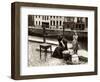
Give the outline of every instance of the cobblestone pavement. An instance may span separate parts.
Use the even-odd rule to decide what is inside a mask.
[[[47,53],[47,58],[45,62],[45,59],[44,52],[42,52],[42,57],[40,60],[40,51],[36,49],[40,48],[39,47],[39,45],[42,43],[40,43],[29,41],[28,44],[29,42],[28,49],[28,66],[48,66],[61,65],[67,65],[65,60],[61,59],[59,59],[51,57],[51,53]],[[86,57],[88,56],[87,53],[87,51],[86,50],[82,50],[82,49],[78,51],[79,56],[80,54]],[[53,46],[53,50],[54,50],[56,46]],[[83,63],[85,62],[80,62]]]

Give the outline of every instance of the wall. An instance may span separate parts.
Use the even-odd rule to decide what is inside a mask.
[[[11,63],[11,2],[18,1],[32,2],[43,3],[61,4],[76,5],[83,5],[94,6],[98,6],[98,11],[99,9],[98,16],[99,14],[98,18],[98,22],[100,22],[100,0],[1,0],[0,5],[0,12],[1,10],[0,15],[0,82],[4,82],[2,81],[9,82],[17,82],[14,80],[10,79],[10,75],[11,67],[10,69]],[[87,76],[71,77],[58,78],[46,79],[28,80],[30,81],[28,82],[45,82],[49,81],[48,82],[54,81],[58,82],[56,81],[61,82],[67,82],[65,81],[70,82],[68,81],[72,82],[76,81],[77,82],[82,81],[80,82],[91,81],[99,82],[100,78],[100,72],[99,70],[99,75]],[[100,28],[98,28],[98,35],[100,35]],[[98,50],[100,47],[100,43],[98,43]],[[100,58],[100,50],[98,53],[99,56],[97,57]],[[23,80],[22,82],[27,82],[27,80]],[[98,42],[100,42],[100,38],[98,38]],[[100,64],[99,64],[98,68],[99,67],[98,69],[100,69]],[[99,58],[98,61],[99,62],[100,62]],[[98,27],[100,26],[99,24]]]

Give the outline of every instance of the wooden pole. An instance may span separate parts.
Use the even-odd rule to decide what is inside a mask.
[[[43,41],[45,44],[46,40],[45,37],[46,39],[45,35],[46,37],[45,30],[45,25],[43,28]]]

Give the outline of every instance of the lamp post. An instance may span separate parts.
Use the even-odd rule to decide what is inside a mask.
[[[45,29],[45,25],[43,28],[43,40],[44,44],[46,42],[46,38]]]
[[[44,22],[42,22],[43,34],[43,41],[45,44],[46,40],[46,23]]]

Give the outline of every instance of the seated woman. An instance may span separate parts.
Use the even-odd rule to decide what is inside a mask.
[[[67,44],[67,40],[60,35],[59,37],[58,35],[58,41],[59,43],[58,47],[56,47],[53,53],[52,57],[59,58],[61,58],[59,59],[63,58],[63,56],[62,51],[67,50],[68,50]]]

